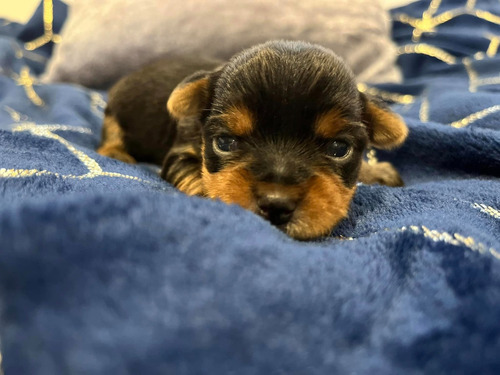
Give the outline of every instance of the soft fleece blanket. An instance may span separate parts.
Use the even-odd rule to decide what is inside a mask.
[[[234,206],[183,195],[161,180],[151,166],[132,166],[96,155],[105,95],[70,84],[42,85],[36,81],[51,53],[51,34],[28,45],[43,32],[41,7],[26,26],[0,22],[0,338],[4,374],[379,374],[500,374],[500,22],[500,1],[433,0],[421,1],[393,11],[395,36],[406,81],[401,85],[359,86],[392,101],[395,109],[405,117],[412,132],[403,148],[390,153],[372,152],[369,157],[395,162],[407,184],[403,189],[360,185],[348,217],[329,237],[313,242],[295,242],[253,214]],[[58,32],[66,14],[66,7],[55,0],[53,31]]]

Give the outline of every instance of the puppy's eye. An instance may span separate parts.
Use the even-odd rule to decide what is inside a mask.
[[[347,142],[339,140],[335,140],[337,141],[333,141],[329,144],[326,152],[328,156],[335,158],[342,158],[348,155],[351,149],[350,145]]]
[[[232,152],[237,150],[238,148],[238,143],[236,139],[232,137],[228,136],[218,136],[220,137],[215,137],[213,141],[214,145],[214,149],[215,148],[222,152]]]

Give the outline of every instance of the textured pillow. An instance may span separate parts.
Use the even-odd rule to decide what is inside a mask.
[[[203,55],[207,57],[226,59],[242,49],[272,39],[286,39],[310,41],[330,48],[343,57],[353,69],[361,82],[395,82],[401,78],[395,64],[395,48],[389,37],[390,23],[388,14],[377,0],[281,0],[277,1],[261,0],[139,0],[74,0],[71,4],[68,19],[62,31],[62,42],[56,46],[53,57],[43,78],[44,82],[64,81],[78,83],[90,87],[105,88],[127,73],[159,57],[185,55]]]

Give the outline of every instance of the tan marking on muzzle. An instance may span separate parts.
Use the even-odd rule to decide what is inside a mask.
[[[286,227],[286,232],[292,237],[303,240],[310,239],[329,234],[332,230],[341,220],[347,216],[351,201],[356,189],[356,186],[349,188],[345,186],[339,176],[326,172],[320,172],[306,182],[305,195],[300,205],[296,210],[294,217]]]
[[[251,186],[252,186],[253,179],[250,173],[245,169],[239,165],[228,167],[216,173],[209,173],[204,164],[202,170],[202,178],[205,195],[213,199],[219,199],[224,202],[230,204],[235,203],[246,209],[255,211],[255,200],[254,200]]]
[[[271,193],[277,189],[281,192],[297,199],[298,205],[289,223],[285,225],[283,229],[287,234],[296,239],[305,240],[316,238],[328,234],[341,220],[347,216],[350,204],[357,186],[349,188],[344,185],[340,177],[332,173],[323,171],[317,173],[306,182],[296,185],[284,185],[272,183],[256,182],[252,175],[243,166],[234,165],[212,174],[203,166],[202,178],[204,189],[207,196],[213,199],[218,199],[229,204],[234,203],[255,213],[259,211],[253,191],[257,191],[262,194]]]

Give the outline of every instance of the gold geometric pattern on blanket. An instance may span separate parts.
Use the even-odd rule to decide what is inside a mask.
[[[474,10],[473,12],[467,13],[475,16],[479,18],[495,24],[500,24],[500,16],[491,13],[486,11],[480,10]]]
[[[469,78],[469,92],[476,92],[479,87],[490,85],[500,84],[500,74],[491,77],[487,77],[481,78],[476,70],[475,70],[473,65],[474,61],[479,61],[485,58],[485,53],[479,53],[474,56],[474,60],[466,57],[462,59],[463,64],[465,68]]]
[[[463,128],[469,125],[494,113],[500,112],[500,105],[495,105],[482,110],[471,114],[459,120],[453,122],[448,125],[454,128]],[[421,103],[419,113],[419,118],[421,122],[426,123],[429,121],[430,103],[426,94],[424,94]]]
[[[425,43],[421,43],[417,44],[411,44],[400,46],[397,50],[398,55],[409,54],[421,54],[436,58],[445,63],[449,65],[455,64],[457,60],[454,56],[439,48]]]
[[[35,78],[31,76],[29,68],[26,66],[21,69],[20,74],[14,76],[16,83],[24,88],[27,96],[30,101],[37,106],[43,106],[45,105],[44,101],[40,98],[34,89],[33,85],[35,84]]]
[[[469,78],[469,92],[473,92],[471,93],[477,92],[477,89],[479,85],[478,82],[478,74],[473,67],[471,58],[463,58],[462,61]]]
[[[419,112],[419,118],[421,122],[427,123],[429,120],[430,104],[429,100],[428,95],[427,93],[424,93]]]
[[[476,86],[499,85],[497,84],[500,84],[500,75],[493,77],[482,78],[478,78],[476,82]]]
[[[69,131],[78,133],[83,134],[92,134],[92,130],[85,127],[81,127],[65,125],[53,124],[55,125],[38,125],[34,123],[27,122],[27,123],[17,125],[13,130],[13,132],[20,132],[27,131],[37,136],[39,132],[45,134],[46,131],[50,132],[59,131]]]
[[[469,92],[476,93],[480,87],[489,85],[500,84],[500,75],[487,77],[481,77],[474,67],[474,62],[497,56],[500,46],[500,35],[486,33],[482,36],[490,42],[485,51],[479,51],[472,56],[459,59],[442,49],[427,43],[418,43],[424,33],[434,33],[438,26],[458,16],[467,15],[476,17],[486,21],[500,25],[500,16],[476,8],[477,0],[465,0],[464,6],[437,14],[443,0],[432,0],[429,6],[423,13],[421,18],[417,18],[401,13],[393,15],[393,19],[413,27],[412,40],[417,43],[400,46],[397,50],[398,55],[411,54],[421,54],[435,58],[449,65],[462,64],[469,78]],[[489,115],[500,111],[500,105],[495,105],[448,124],[455,128],[462,128]],[[423,122],[429,122],[429,102],[425,92],[420,102],[419,118]]]
[[[41,97],[35,91],[34,87],[37,83],[37,79],[31,75],[30,70],[28,66],[21,67],[20,75],[15,73],[11,75],[18,85],[23,87],[25,91],[26,95],[31,102],[37,106],[41,107],[45,106],[45,103]],[[103,113],[106,106],[106,102],[101,94],[97,92],[93,91],[89,93],[90,97],[90,108],[93,113],[99,117],[103,119]],[[27,56],[21,55],[22,58]],[[10,112],[8,108],[5,109]],[[15,121],[19,121],[14,119]]]
[[[433,0],[426,11],[423,13],[422,18],[414,18],[404,14],[396,14],[393,18],[398,21],[409,25],[413,27],[413,41],[418,43],[423,33],[431,33],[436,31],[436,27],[456,17],[463,15],[475,16],[486,21],[500,25],[500,16],[479,9],[475,9],[476,1],[468,0],[462,7],[435,15],[441,4],[441,0]],[[461,61],[470,79],[469,92],[477,92],[478,87],[485,85],[500,84],[500,76],[484,78],[479,77],[473,66],[473,61],[483,60],[485,56],[490,57],[497,55],[500,45],[500,36],[489,33],[485,33],[483,37],[490,41],[486,51],[480,51],[475,54],[473,58],[465,58]],[[399,55],[416,53],[425,55],[436,58],[450,65],[460,62],[454,56],[441,49],[425,43],[419,43],[402,46],[397,49]]]
[[[12,46],[15,50],[15,55],[17,59],[21,59],[25,58],[34,61],[41,63],[45,63],[46,62],[48,58],[44,56],[34,52],[26,50],[20,47],[20,45],[16,43],[12,43]]]
[[[104,110],[107,104],[102,95],[96,92],[91,92],[90,95],[90,108],[93,113],[102,119],[104,116]]]
[[[474,122],[479,120],[491,114],[495,113],[500,112],[500,105],[495,105],[490,107],[472,114],[467,116],[464,118],[460,120],[450,123],[450,127],[451,126],[455,128],[462,128],[467,126]]]
[[[15,122],[19,122],[22,121],[24,122],[28,120],[28,116],[24,115],[19,112],[8,106],[4,106],[4,110],[8,113]]]
[[[500,45],[500,36],[489,33],[488,33],[484,36],[490,40],[490,43],[486,52],[487,57],[492,57],[496,55],[498,51],[498,49]]]
[[[423,225],[421,226],[415,226],[403,227],[398,231],[404,232],[408,231],[417,234],[422,234],[426,237],[436,242],[444,242],[456,246],[465,246],[470,249],[478,252],[482,254],[489,253],[496,258],[500,260],[500,253],[493,248],[486,245],[480,242],[476,242],[473,238],[469,236],[467,237],[458,233],[451,234],[446,232],[441,232],[436,230],[432,230]]]
[[[364,83],[358,83],[357,87],[360,92],[372,95],[380,98],[386,101],[397,103],[406,105],[411,104],[416,100],[415,96],[407,94],[399,94],[387,91],[382,90],[374,87],[371,87]]]
[[[476,0],[467,0],[466,6],[465,7],[470,10],[473,10],[475,8],[476,4]]]
[[[44,34],[32,41],[25,43],[25,49],[30,51],[38,48],[50,42],[57,43],[61,42],[61,37],[53,32],[53,0],[43,0],[43,14]]]
[[[394,15],[393,19],[413,27],[412,38],[413,42],[419,42],[423,33],[433,33],[436,31],[436,27],[459,16],[466,15],[470,15],[496,24],[500,24],[500,16],[479,9],[475,9],[476,1],[467,0],[463,7],[450,10],[436,15],[437,12],[441,4],[442,0],[432,0],[427,10],[424,11],[421,18],[415,18],[403,13]]]
[[[435,32],[436,27],[452,19],[458,15],[464,14],[464,10],[458,9],[451,11],[445,12],[439,15],[434,16],[438,9],[441,3],[441,0],[432,0],[427,10],[423,13],[421,18],[417,18],[411,17],[405,14],[395,14],[394,19],[400,22],[411,25],[414,29],[412,35],[412,39],[414,42],[418,42],[423,34]]]
[[[31,169],[12,169],[0,168],[0,178],[21,178],[35,176],[51,175],[65,179],[86,179],[98,177],[108,177],[128,179],[146,183],[153,183],[153,181],[145,180],[137,177],[114,172],[108,172],[104,171],[97,161],[75,147],[64,138],[54,133],[54,131],[74,131],[80,133],[90,134],[92,130],[82,127],[75,127],[63,125],[37,125],[33,123],[27,123],[16,126],[12,132],[28,132],[35,136],[47,138],[54,140],[60,143],[65,147],[87,168],[88,172],[81,175],[65,175],[60,173],[43,170]]]
[[[498,210],[490,206],[483,204],[473,203],[471,206],[476,209],[480,210],[480,211],[493,217],[497,219],[500,219],[500,210]]]

